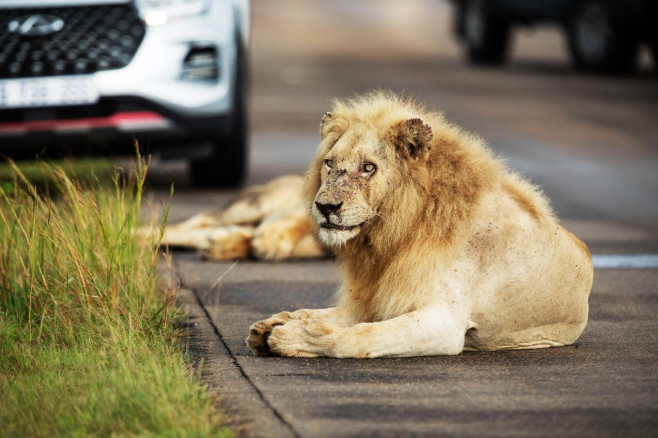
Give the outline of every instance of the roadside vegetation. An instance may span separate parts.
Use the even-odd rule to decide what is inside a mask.
[[[45,177],[36,186],[16,166],[12,166],[11,178],[0,184],[0,431],[2,436],[232,436],[203,387],[185,362],[176,341],[181,316],[174,307],[177,290],[162,285],[156,272],[160,256],[151,242],[140,242],[136,236],[147,164],[140,161],[135,172],[128,175],[115,171],[110,184],[93,177],[81,182],[69,176],[61,166],[39,165],[39,173]]]
[[[44,165],[43,161],[37,160],[20,162],[18,166],[20,174],[22,175],[33,184],[40,187],[53,182],[54,175],[53,170],[61,168],[70,179],[78,181],[93,181],[104,185],[111,184],[116,173],[114,166],[111,162],[106,159],[100,158],[82,158],[74,160],[55,160],[49,161],[49,165]],[[6,189],[12,186],[13,180],[17,177],[15,164],[8,162],[0,162],[0,188]]]

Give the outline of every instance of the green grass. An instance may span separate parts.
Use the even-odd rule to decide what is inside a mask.
[[[177,346],[176,324],[181,317],[173,306],[177,291],[160,284],[156,269],[160,256],[152,242],[140,242],[136,237],[146,165],[141,161],[132,177],[116,173],[110,186],[94,178],[84,183],[74,180],[60,167],[41,164],[39,172],[46,177],[47,184],[34,185],[14,166],[11,180],[0,185],[0,431],[3,436],[233,436],[218,413],[213,400],[190,370]],[[46,196],[50,191],[58,193],[56,198]]]
[[[21,173],[33,184],[37,186],[41,186],[48,182],[51,182],[55,176],[52,171],[53,167],[63,169],[70,178],[80,181],[88,181],[97,180],[105,184],[112,181],[115,174],[115,170],[111,161],[103,158],[83,158],[74,160],[63,159],[50,161],[51,166],[44,166],[42,162],[34,160],[30,161],[22,161],[15,164],[8,162],[0,162],[0,184],[5,187],[9,187],[16,175],[15,167],[18,167]]]

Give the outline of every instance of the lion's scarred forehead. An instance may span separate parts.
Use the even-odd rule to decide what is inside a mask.
[[[390,136],[375,127],[356,123],[351,125],[339,138],[327,154],[339,158],[346,158],[344,159],[359,157],[364,158],[369,157],[373,159],[390,159],[393,155],[393,147],[390,143]]]

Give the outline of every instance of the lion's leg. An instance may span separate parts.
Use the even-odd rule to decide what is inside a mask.
[[[299,240],[290,255],[291,258],[313,258],[326,257],[328,254],[324,247],[321,245],[313,232],[310,231]]]
[[[294,257],[319,257],[325,255],[324,251],[313,235],[310,219],[305,213],[303,208],[297,208],[290,212],[272,215],[257,227],[252,242],[254,256],[258,258],[278,260]]]
[[[370,323],[362,323],[346,327],[330,324],[325,321],[308,319],[295,320],[272,328],[270,336],[265,340],[273,353],[284,356],[300,356],[307,357],[324,356],[340,358],[362,358],[442,355],[456,355],[463,351],[465,333],[469,327],[467,319],[455,317],[448,309],[435,307],[408,313],[385,321]]]
[[[249,226],[228,225],[228,226],[211,229],[207,236],[206,244],[199,248],[202,257],[211,260],[229,260],[249,257],[251,249],[251,242],[254,232],[254,228]]]
[[[186,229],[173,226],[165,228],[160,245],[165,246],[181,248],[193,248],[199,250],[207,247],[209,238],[212,233],[213,228]]]
[[[292,321],[298,321],[302,320],[311,321],[321,321],[327,325],[338,326],[344,326],[353,323],[352,319],[348,315],[342,308],[336,307],[324,309],[304,309],[293,312],[284,311],[273,315],[267,319],[256,322],[251,326],[249,335],[245,341],[255,355],[262,356],[270,354],[270,348],[267,342],[272,330],[276,327],[281,326]]]
[[[185,220],[176,224],[168,225],[168,228],[183,230],[214,227],[224,225],[221,212],[200,212]]]
[[[199,213],[186,220],[176,224],[168,225],[164,228],[161,240],[158,243],[163,246],[190,248],[201,248],[204,244],[210,227],[218,226],[220,219],[219,215],[215,213]],[[139,227],[137,234],[143,238],[149,238],[153,240],[159,236],[160,228],[152,224]]]

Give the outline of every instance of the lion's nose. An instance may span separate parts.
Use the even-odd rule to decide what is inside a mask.
[[[329,215],[333,214],[331,213],[336,213],[340,209],[343,204],[343,202],[341,202],[337,204],[323,204],[319,202],[315,202],[315,204],[320,213],[328,219]]]

